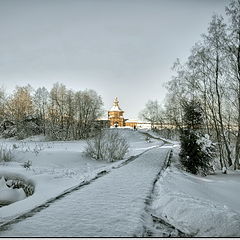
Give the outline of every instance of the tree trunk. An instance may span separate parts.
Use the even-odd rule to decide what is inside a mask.
[[[238,40],[237,57],[237,70],[238,88],[238,128],[236,144],[235,149],[235,157],[234,168],[235,170],[239,168],[239,164],[240,146],[240,32],[239,30],[238,36]]]
[[[223,138],[227,153],[227,155],[228,165],[230,166],[232,165],[231,152],[228,142],[225,135],[223,122],[222,117],[221,103],[221,99],[219,91],[219,86],[218,82],[219,78],[218,73],[219,75],[219,56],[217,52],[216,61],[215,78],[215,83],[217,98],[218,108],[218,112],[220,125],[221,131]]]

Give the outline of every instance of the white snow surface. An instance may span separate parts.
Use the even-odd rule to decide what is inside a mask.
[[[240,196],[240,172],[230,172],[227,175],[219,173],[205,177],[197,176],[185,172],[176,167],[177,165],[174,164],[167,169],[157,182],[155,186],[155,194],[152,207],[154,215],[165,220],[169,223],[185,233],[198,237],[240,237],[240,206],[239,202]],[[177,150],[175,153],[175,161],[177,156]]]
[[[141,218],[144,211],[146,198],[150,195],[154,181],[163,164],[169,149],[164,147],[152,149],[128,164],[120,168],[112,170],[110,173],[104,176],[76,191],[53,203],[48,207],[37,213],[31,217],[15,224],[10,225],[6,230],[0,232],[0,236],[30,236],[34,237],[39,236],[49,236],[53,237],[62,236],[72,237],[76,236],[85,237],[121,237],[125,236],[130,237],[141,232],[143,223]]]
[[[119,128],[118,131],[128,139],[130,145],[130,149],[124,160],[109,164],[105,161],[98,161],[87,158],[84,153],[85,141],[50,142],[46,141],[43,136],[36,136],[20,141],[12,139],[0,139],[0,144],[13,150],[14,161],[0,164],[0,176],[18,176],[22,179],[35,185],[35,191],[33,195],[9,205],[0,208],[0,224],[12,219],[40,205],[85,181],[90,180],[103,170],[111,171],[110,173],[72,193],[56,201],[46,208],[31,217],[12,225],[5,231],[0,232],[0,236],[97,236],[132,236],[138,233],[143,223],[142,215],[144,206],[144,201],[150,193],[152,183],[168,151],[173,146],[164,146],[159,149],[155,148],[163,143],[152,138],[150,143],[145,141],[146,136],[140,133],[144,131],[159,138],[154,132],[145,130],[137,131]],[[197,176],[187,173],[180,169],[177,157],[179,149],[178,142],[172,141],[174,148],[173,165],[167,169],[156,183],[153,198],[152,208],[154,216],[162,218],[178,229],[195,237],[240,237],[240,171],[228,171],[228,175],[219,173],[205,177]],[[112,168],[120,165],[130,156],[139,154],[154,147],[132,162],[118,169]],[[29,171],[23,168],[22,164],[28,160],[32,161],[32,166]]]
[[[150,129],[142,128],[144,129],[140,129],[139,132],[146,133],[150,135],[155,138],[161,139],[161,140],[171,144],[173,144],[173,146],[178,146],[179,144],[179,142],[177,141],[167,139],[162,137],[156,132]]]
[[[122,111],[122,110],[118,105],[116,106],[111,106],[113,107],[109,110],[112,111]]]
[[[22,200],[26,198],[26,195],[22,188],[18,189],[14,188],[16,189],[9,188],[7,185],[7,183],[4,177],[3,176],[0,180],[0,205],[2,205],[12,203],[17,201]]]
[[[146,143],[145,138],[141,133],[129,129],[119,130],[119,132],[124,135],[129,142],[130,148],[124,159],[114,163],[107,163],[107,161],[97,161],[89,158],[84,154],[85,141],[59,141],[53,142],[45,141],[44,136],[36,136],[20,141],[13,139],[0,139],[0,145],[13,150],[14,160],[10,162],[0,164],[0,177],[5,176],[18,176],[28,182],[31,182],[35,187],[35,191],[33,195],[25,199],[3,207],[0,207],[0,224],[10,220],[22,214],[27,212],[36,207],[43,204],[49,200],[59,196],[67,190],[78,186],[81,182],[90,180],[96,176],[98,172],[100,172],[105,169],[109,171],[115,166],[119,165],[132,155],[138,155],[146,150],[163,144],[162,142],[154,140],[150,143]],[[24,169],[22,165],[29,160],[33,163],[29,170]]]

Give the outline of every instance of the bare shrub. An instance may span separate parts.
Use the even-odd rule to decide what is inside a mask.
[[[89,156],[95,159],[108,160],[106,161],[113,162],[122,159],[127,152],[129,148],[129,146],[127,140],[122,136],[121,136],[117,130],[109,130],[107,131],[99,131],[99,132],[93,139],[87,140],[87,146],[85,150],[88,156]]]
[[[29,170],[32,165],[32,163],[29,159],[27,162],[26,160],[22,166],[27,170]]]
[[[11,149],[8,149],[2,145],[1,147],[0,145],[0,162],[8,162],[12,160],[13,160],[13,155]]]

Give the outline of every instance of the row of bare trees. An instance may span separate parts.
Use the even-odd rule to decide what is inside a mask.
[[[38,133],[42,133],[54,140],[79,139],[88,137],[96,127],[96,121],[103,113],[102,107],[103,103],[101,98],[94,90],[74,91],[66,88],[66,86],[62,84],[56,83],[49,92],[45,87],[41,87],[36,90],[33,89],[30,85],[22,87],[17,87],[13,93],[7,96],[3,88],[0,91],[0,125],[2,133],[8,136],[18,136],[21,138],[29,136]]]
[[[219,158],[221,167],[234,165],[234,169],[239,168],[240,146],[240,0],[232,0],[228,7],[226,7],[226,14],[228,19],[225,20],[222,16],[214,15],[209,25],[207,33],[202,35],[201,40],[192,48],[191,53],[186,63],[182,64],[177,60],[173,68],[177,74],[167,84],[168,93],[165,105],[165,119],[172,125],[183,128],[183,107],[186,100],[194,99],[200,102],[202,108],[204,113],[204,131],[210,135],[217,144],[219,154]]]

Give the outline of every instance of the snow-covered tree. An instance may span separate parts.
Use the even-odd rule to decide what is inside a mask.
[[[35,110],[35,113],[40,122],[42,130],[45,136],[46,132],[47,109],[49,102],[49,94],[48,90],[44,87],[41,87],[36,90],[33,98]]]
[[[236,137],[235,149],[235,153],[234,170],[240,167],[239,159],[240,157],[240,0],[232,0],[229,5],[226,9],[226,12],[230,19],[229,34],[227,45],[228,66],[230,73],[228,76],[228,81],[230,81],[230,89],[232,89],[231,93],[235,97],[234,102],[237,104],[233,104],[234,110],[237,114],[236,121],[237,130]]]
[[[185,127],[182,129],[180,137],[181,144],[180,161],[183,167],[188,171],[194,174],[200,173],[204,175],[207,175],[211,168],[211,163],[213,156],[214,150],[214,146],[207,135],[202,135],[201,130],[203,121],[202,116],[202,110],[199,102],[195,100],[190,101],[185,103],[184,112],[184,119]]]
[[[102,116],[103,112],[102,108],[103,104],[101,96],[100,96],[93,90],[85,90],[83,91],[79,91],[75,93],[75,106],[76,128],[76,136],[79,138],[86,138],[90,136],[95,127],[95,122],[98,118]]]
[[[0,123],[4,120],[6,116],[5,117],[6,102],[6,94],[4,88],[0,88]]]
[[[93,132],[95,126],[96,120],[103,114],[102,107],[103,103],[101,97],[93,90],[89,90],[79,91],[75,92],[67,89],[64,85],[57,83],[56,82],[50,92],[50,100],[48,106],[48,125],[47,134],[53,139],[77,139],[86,138],[90,136]]]
[[[162,107],[160,103],[156,100],[155,101],[149,100],[146,104],[144,109],[139,113],[140,118],[151,123],[151,127],[154,128],[155,125],[163,125],[164,121],[164,116]]]
[[[32,116],[34,112],[33,104],[33,100],[31,94],[31,90],[32,90],[30,85],[22,87],[16,87],[15,91],[14,92],[10,97],[7,104],[9,113],[10,113],[11,120],[16,121],[14,122],[18,123],[23,120],[30,116]]]

